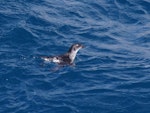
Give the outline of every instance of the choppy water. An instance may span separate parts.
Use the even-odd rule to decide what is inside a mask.
[[[39,0],[41,1],[33,0],[1,0],[0,3],[0,113],[150,113],[150,0],[75,0]],[[64,53],[70,46],[72,43],[80,42],[87,47],[80,51],[75,61],[77,66],[65,67],[61,68],[55,72],[51,71],[51,67],[55,67],[55,64],[46,64],[37,56],[42,55],[52,55]]]

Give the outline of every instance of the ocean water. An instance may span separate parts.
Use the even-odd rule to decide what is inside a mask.
[[[0,113],[150,113],[150,0],[17,0],[0,0]],[[56,55],[65,53],[73,43],[81,43],[86,46],[84,49],[80,50],[75,61],[75,66],[70,66],[60,67],[52,63],[44,63],[39,56],[44,55]]]

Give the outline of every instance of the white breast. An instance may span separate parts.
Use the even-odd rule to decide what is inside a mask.
[[[80,48],[76,50],[71,52],[69,56],[70,60],[71,58],[71,62],[72,64],[74,60],[76,56],[76,55]]]

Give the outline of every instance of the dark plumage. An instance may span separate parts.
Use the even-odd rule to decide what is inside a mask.
[[[50,56],[42,57],[43,60],[52,62],[62,65],[74,64],[73,63],[77,53],[80,49],[84,47],[83,45],[79,44],[73,44],[70,48],[67,53],[62,55],[49,57]]]

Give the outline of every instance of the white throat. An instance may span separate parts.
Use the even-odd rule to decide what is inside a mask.
[[[71,62],[72,64],[74,60],[76,56],[76,55],[80,48],[76,50],[71,52],[69,56],[70,60],[71,58]]]

